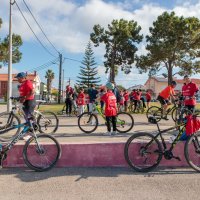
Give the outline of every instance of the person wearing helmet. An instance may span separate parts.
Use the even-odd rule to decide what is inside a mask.
[[[34,90],[33,83],[29,80],[27,80],[27,74],[23,72],[19,72],[15,77],[20,84],[18,90],[19,90],[20,98],[20,102],[23,103],[23,109],[25,116],[25,120],[28,121],[28,118],[31,117],[34,111],[36,104],[34,96]],[[28,135],[23,138],[26,140],[30,138]]]
[[[158,98],[157,96],[157,100],[161,103],[161,105],[163,108],[163,119],[168,120],[166,113],[166,111],[168,107],[169,103],[170,104],[169,100],[170,96],[172,99],[175,99],[174,94],[175,96],[175,93],[174,88],[175,88],[177,84],[176,81],[172,81],[171,84],[164,89],[160,92]]]
[[[184,103],[187,108],[193,112],[195,108],[196,102],[196,98],[195,96],[196,94],[199,90],[197,85],[191,81],[191,80],[188,75],[185,75],[184,78],[184,82],[185,82],[182,88],[182,95],[184,99]]]
[[[115,135],[116,133],[116,123],[117,107],[117,100],[115,95],[112,90],[114,89],[114,85],[112,83],[108,82],[106,85],[106,92],[101,98],[101,100],[105,102],[105,114],[106,118],[107,130],[108,132],[105,134],[111,135]],[[111,132],[111,123],[112,121],[113,131],[114,132]]]

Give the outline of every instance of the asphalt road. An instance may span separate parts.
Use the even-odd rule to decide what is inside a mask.
[[[140,200],[183,200],[200,199],[200,193],[199,189],[200,181],[200,175],[190,169],[174,169],[160,170],[149,173],[144,173],[140,174],[135,172],[128,168],[59,168],[53,169],[47,172],[39,173],[33,172],[26,169],[13,169],[2,169],[0,172],[0,200],[20,200],[24,199],[31,200],[90,200],[125,200],[123,199],[131,200],[135,199]]]

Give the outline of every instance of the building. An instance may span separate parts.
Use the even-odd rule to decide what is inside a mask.
[[[40,85],[41,81],[39,75],[35,72],[33,73],[27,74],[27,79],[32,81],[35,89],[35,97],[36,99],[40,99]],[[8,74],[0,74],[0,99],[5,101],[7,98],[8,79]],[[17,75],[15,74],[13,74],[12,77],[13,77],[12,88],[12,96],[19,96],[18,87],[19,83],[18,82],[14,77]]]
[[[148,79],[144,85],[146,90],[150,90],[152,93],[152,95],[154,99],[157,98],[158,94],[166,87],[167,87],[168,83],[168,79],[161,77],[152,77]],[[184,83],[183,79],[178,79],[176,78],[174,79],[177,83],[177,85],[175,89],[176,92],[180,92]],[[200,89],[200,79],[192,78],[191,77],[192,82],[196,83]]]

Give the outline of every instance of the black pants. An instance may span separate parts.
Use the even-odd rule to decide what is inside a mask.
[[[68,98],[66,100],[66,114],[71,114],[72,110],[72,99]]]
[[[113,131],[116,131],[116,116],[106,116],[107,129],[110,133],[111,129],[111,123],[112,121]]]
[[[32,117],[33,113],[34,113],[34,109],[36,105],[36,101],[34,99],[32,100],[26,100],[23,104],[23,110],[25,114],[25,120],[28,121],[28,118]]]

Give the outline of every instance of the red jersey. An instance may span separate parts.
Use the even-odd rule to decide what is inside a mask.
[[[150,101],[151,99],[151,95],[148,91],[146,94],[146,100]]]
[[[79,93],[77,100],[77,104],[80,105],[85,105],[85,94],[83,93]]]
[[[117,114],[117,101],[115,96],[113,92],[109,90],[108,92],[104,94],[101,98],[101,100],[105,102],[105,116],[116,116]]]
[[[127,101],[129,100],[129,94],[130,93],[126,92],[122,95],[124,96],[124,100]]]
[[[182,93],[184,97],[186,97],[184,101],[185,105],[196,105],[196,100],[195,98],[191,98],[189,97],[194,97],[195,93],[198,91],[198,87],[195,83],[191,82],[187,84],[184,84],[182,88]]]
[[[141,98],[142,92],[136,92],[135,96],[135,100],[140,100]]]
[[[170,85],[168,86],[160,92],[159,96],[163,97],[163,99],[167,100],[165,99],[169,99],[170,95],[170,94],[175,95],[174,87],[173,89],[171,85]]]
[[[26,96],[30,94],[30,93],[33,89],[34,88],[32,82],[29,80],[24,81],[20,86],[19,89],[20,96]],[[27,100],[33,100],[34,99],[34,95],[32,95],[29,97],[24,99]]]

